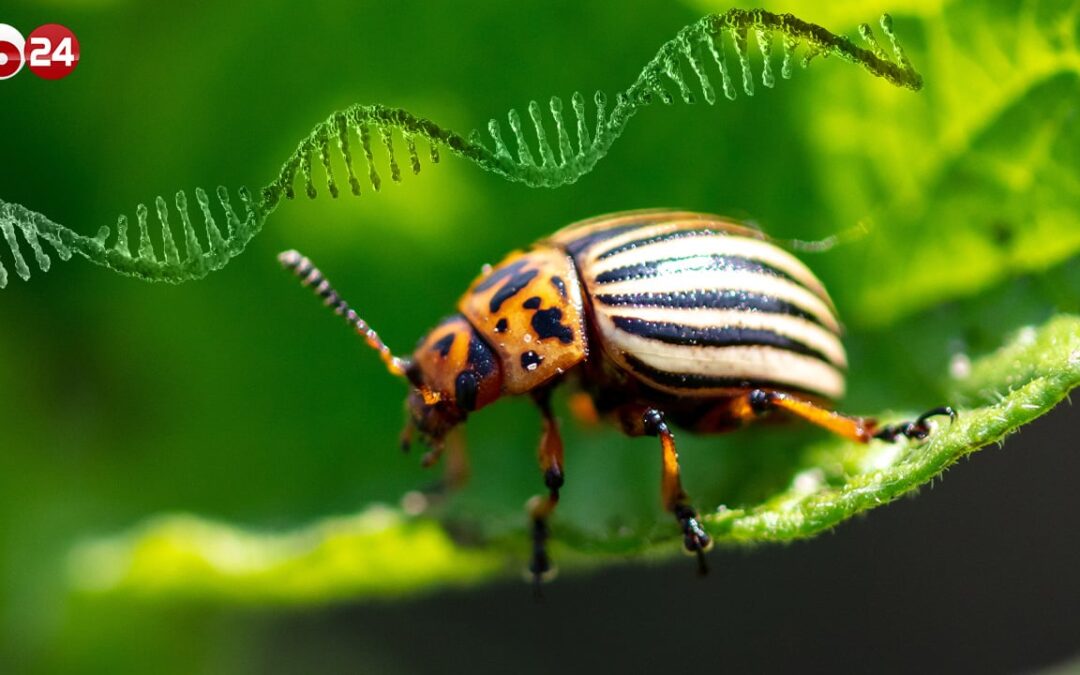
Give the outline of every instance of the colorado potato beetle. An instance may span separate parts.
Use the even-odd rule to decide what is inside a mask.
[[[911,422],[882,427],[873,419],[840,414],[827,406],[844,395],[847,363],[835,307],[821,281],[802,263],[756,230],[718,216],[670,209],[611,214],[575,223],[490,267],[465,291],[456,310],[423,338],[410,358],[397,357],[345,302],[308,258],[290,250],[278,258],[377,350],[390,372],[410,382],[404,447],[416,432],[430,448],[426,464],[441,455],[448,435],[471,414],[504,396],[528,394],[543,416],[539,458],[547,495],[529,503],[534,548],[528,570],[537,582],[552,569],[546,550],[549,520],[565,480],[563,445],[549,399],[554,386],[572,380],[602,417],[616,422],[627,435],[658,437],[662,454],[662,505],[677,519],[687,551],[696,554],[701,572],[706,571],[704,554],[713,544],[681,484],[673,425],[699,434],[730,431],[773,413],[801,418],[853,441],[923,439],[930,433],[929,417],[955,414],[950,407],[934,408]]]

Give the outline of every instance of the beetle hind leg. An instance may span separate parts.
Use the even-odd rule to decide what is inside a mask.
[[[545,389],[534,393],[533,397],[542,415],[542,432],[538,455],[548,493],[545,497],[539,495],[531,499],[527,505],[532,528],[532,541],[533,549],[528,570],[535,588],[539,589],[540,583],[554,576],[555,569],[547,552],[547,542],[550,535],[548,521],[559,501],[560,490],[564,482],[563,461],[563,445],[557,422],[550,405],[550,390]]]
[[[901,437],[913,440],[924,440],[932,431],[928,421],[931,417],[948,415],[954,421],[957,415],[953,407],[943,406],[927,411],[912,421],[882,426],[873,418],[856,417],[829,410],[815,403],[788,393],[761,389],[749,391],[742,403],[736,405],[736,415],[749,419],[772,410],[783,410],[850,440],[866,443],[873,439],[894,442]]]
[[[942,406],[926,412],[919,416],[916,420],[882,427],[874,434],[874,438],[893,443],[900,435],[909,439],[920,440],[925,439],[929,434],[931,430],[927,422],[931,417],[948,415],[951,421],[956,420],[957,414],[954,409],[949,406]]]
[[[696,556],[699,574],[705,575],[708,571],[705,555],[712,547],[713,541],[705,530],[695,509],[690,504],[690,499],[681,486],[680,470],[674,436],[661,411],[649,407],[640,417],[641,433],[659,438],[661,443],[662,459],[661,491],[664,507],[676,517],[682,531],[684,547],[688,552]],[[628,432],[633,433],[638,430],[624,422],[624,426]]]

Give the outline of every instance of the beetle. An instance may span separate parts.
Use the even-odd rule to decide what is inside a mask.
[[[829,406],[844,395],[847,363],[836,309],[821,281],[801,262],[757,230],[716,215],[659,209],[616,213],[577,222],[485,269],[459,300],[456,313],[445,318],[421,340],[410,358],[396,357],[306,257],[293,250],[278,258],[376,350],[391,373],[409,381],[408,420],[401,442],[406,450],[415,433],[431,448],[424,462],[430,464],[443,452],[448,434],[474,412],[505,396],[530,395],[542,416],[539,461],[547,494],[529,502],[533,550],[528,570],[537,583],[553,570],[546,549],[549,519],[558,502],[565,477],[563,445],[550,401],[553,388],[572,379],[599,415],[618,424],[627,435],[657,437],[662,454],[662,505],[678,522],[686,551],[697,556],[699,571],[706,572],[705,553],[713,544],[681,483],[673,426],[703,434],[732,431],[773,413],[802,419],[858,443],[927,438],[931,416],[956,414],[947,406],[932,409],[910,422],[882,427],[874,419],[837,413]]]

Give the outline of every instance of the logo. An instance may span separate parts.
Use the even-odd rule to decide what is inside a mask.
[[[18,29],[8,24],[0,24],[0,80],[10,79],[20,72],[25,64],[32,73],[43,79],[52,80],[62,79],[71,73],[78,64],[80,57],[80,45],[72,30],[60,24],[51,23],[39,26],[25,39]]]
[[[0,24],[0,80],[5,80],[14,76],[23,68],[23,54],[25,42],[20,32],[12,26],[5,24]]]

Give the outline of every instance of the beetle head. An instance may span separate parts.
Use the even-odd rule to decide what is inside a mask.
[[[433,447],[438,447],[447,433],[466,418],[469,413],[496,400],[501,395],[502,381],[502,370],[492,351],[462,315],[454,315],[444,320],[421,340],[405,368],[405,374],[412,386],[406,405],[410,418],[402,439],[406,448],[415,430],[421,439]]]

